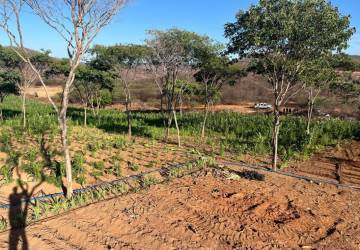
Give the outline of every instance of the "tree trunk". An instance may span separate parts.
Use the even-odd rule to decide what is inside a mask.
[[[178,147],[181,147],[180,132],[177,120],[176,111],[173,107],[172,109],[173,115],[174,116],[174,120],[177,131],[177,135]]]
[[[312,90],[309,91],[308,104],[307,121],[306,133],[309,135],[310,133],[310,128],[312,116],[314,104],[314,102],[312,94]]]
[[[87,127],[87,104],[84,104],[84,126]]]
[[[277,171],[278,152],[278,139],[280,127],[280,118],[279,105],[277,104],[275,104],[274,111],[274,115],[273,134],[273,141],[272,139],[273,152],[272,167],[274,171]]]
[[[125,92],[126,98],[126,102],[125,104],[127,116],[128,130],[128,138],[131,139],[132,135],[132,119],[131,104],[132,106],[131,94],[128,83],[125,80],[124,82]]]
[[[26,127],[26,92],[25,90],[21,92],[22,96],[22,111],[23,125],[24,130]]]
[[[165,141],[167,142],[170,135],[170,130],[172,122],[172,118],[170,110],[168,110],[167,113],[167,122],[165,132]]]
[[[91,98],[90,103],[90,105],[93,116],[96,116],[94,102],[94,98]]]
[[[180,117],[182,117],[183,113],[183,103],[182,96],[180,93],[179,100],[179,107]]]
[[[173,108],[172,102],[171,104],[172,99],[168,94],[166,97],[166,111],[165,115],[166,123],[165,136],[165,140],[167,143],[170,135],[170,130],[172,122],[173,115],[172,112],[172,106]]]
[[[164,105],[164,97],[163,93],[160,93],[160,100],[161,98],[160,103],[160,113],[163,120],[163,125],[165,129],[166,127],[166,119],[165,117],[163,103]]]
[[[128,138],[131,139],[132,135],[132,118],[131,107],[130,109],[131,103],[130,105],[129,101],[127,101],[126,104],[127,119],[128,125]]]
[[[73,194],[72,179],[72,170],[70,154],[68,146],[67,137],[67,132],[66,115],[64,115],[64,111],[66,114],[66,108],[62,108],[59,120],[61,132],[61,139],[63,148],[63,152],[65,161],[65,166],[66,182],[67,180],[66,187],[66,196],[69,200],[71,198]]]
[[[206,124],[208,113],[208,107],[209,105],[207,101],[204,108],[204,118],[203,122],[202,127],[201,137],[204,138],[205,136],[205,130]]]
[[[73,194],[72,171],[71,159],[68,145],[67,136],[67,122],[66,124],[67,117],[68,99],[70,91],[70,87],[73,81],[74,81],[75,75],[74,70],[70,72],[67,81],[64,87],[62,101],[61,109],[59,115],[59,121],[61,133],[61,139],[63,148],[63,152],[65,163],[66,184],[66,198],[69,199],[71,198]]]

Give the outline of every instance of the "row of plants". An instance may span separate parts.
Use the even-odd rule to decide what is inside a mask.
[[[273,116],[268,114],[243,114],[232,112],[217,112],[209,114],[207,125],[207,145],[220,145],[217,150],[239,153],[267,154],[271,152],[271,144]],[[306,120],[303,116],[282,116],[281,131],[279,142],[279,155],[284,160],[288,160],[294,157],[310,155],[323,147],[336,144],[339,140],[360,138],[360,124],[356,121],[348,121],[337,119],[315,119],[312,125],[310,134],[306,134]],[[28,130],[30,134],[40,135],[47,131],[57,134],[57,122],[49,106],[30,100],[28,120]],[[133,112],[133,134],[154,139],[162,139],[164,135],[162,114],[156,112]],[[125,113],[107,109],[102,109],[98,115],[88,114],[88,124],[109,133],[127,134],[127,117]],[[178,121],[182,135],[196,137],[200,137],[202,113],[194,112],[186,112],[178,117]],[[70,108],[69,113],[69,123],[73,125],[81,125],[83,121],[83,109]],[[12,96],[5,101],[3,105],[16,113],[20,111],[20,102],[19,98]],[[16,116],[4,120],[3,124],[16,128],[21,126],[20,116]],[[97,150],[100,146],[97,142],[89,144],[89,150]],[[124,147],[121,141],[118,146]]]
[[[9,220],[3,217],[0,217],[0,232],[8,229],[9,225],[13,227],[23,227],[38,220],[80,207],[92,203],[133,192],[137,192],[148,188],[153,185],[163,181],[170,181],[174,178],[177,178],[203,169],[206,167],[211,167],[215,165],[214,160],[206,157],[200,157],[198,160],[174,167],[162,172],[161,178],[158,176],[150,173],[145,175],[141,174],[131,179],[120,180],[120,181],[114,183],[110,183],[77,191],[71,199],[66,199],[62,196],[57,196],[45,201],[38,200],[33,203],[28,202],[28,211],[25,211],[26,215],[22,214],[18,214]]]
[[[218,144],[222,150],[238,153],[243,153],[266,154],[271,153],[271,147],[273,116],[270,114],[243,114],[232,112],[217,112],[209,114],[207,126],[207,143],[210,145],[214,143]],[[281,132],[279,140],[279,155],[284,160],[288,160],[295,157],[302,156],[308,156],[326,146],[331,146],[342,140],[349,139],[356,139],[360,138],[360,123],[356,121],[352,121],[336,119],[314,119],[312,125],[310,134],[306,134],[306,117],[288,115],[282,117],[281,126]],[[138,112],[134,114],[133,130],[135,134],[152,138],[160,139],[164,136],[162,115],[159,113],[144,113]],[[90,119],[89,123],[93,126],[103,129],[109,132],[115,132],[126,133],[126,118],[125,114],[110,110],[102,110],[98,116]],[[187,112],[178,118],[178,122],[181,129],[181,134],[194,137],[200,137],[201,125],[203,113]]]

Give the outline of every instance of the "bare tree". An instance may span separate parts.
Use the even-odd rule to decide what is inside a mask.
[[[101,46],[97,46],[93,49],[93,53],[96,54],[96,58],[94,60],[96,69],[96,64],[100,64],[102,68],[104,65],[108,65],[107,70],[113,72],[116,77],[119,81],[122,86],[125,96],[125,106],[127,115],[128,125],[128,134],[129,140],[132,136],[132,102],[131,85],[136,79],[139,73],[144,67],[143,67],[146,55],[148,52],[148,48],[142,45],[130,44],[127,45],[119,44],[112,46],[107,47]]]
[[[36,0],[24,0],[30,7],[44,22],[58,33],[64,40],[67,44],[67,49],[69,60],[69,73],[63,88],[61,105],[58,116],[61,132],[61,138],[65,163],[65,168],[67,183],[67,198],[71,197],[73,192],[72,183],[72,174],[71,159],[67,139],[67,125],[66,123],[69,98],[70,91],[75,78],[75,73],[84,55],[89,49],[94,39],[98,34],[126,4],[127,0]]]

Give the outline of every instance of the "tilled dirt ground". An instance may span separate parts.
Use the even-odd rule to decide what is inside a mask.
[[[29,244],[29,249],[228,249],[232,248],[249,249],[360,249],[360,191],[341,189],[334,186],[313,184],[287,177],[266,173],[264,181],[250,180],[246,179],[230,180],[213,171],[207,171],[179,179],[167,184],[160,184],[152,187],[147,191],[131,194],[88,206],[52,219],[29,226],[25,231],[4,232],[0,234],[0,249],[9,248],[9,233],[15,236],[25,233]]]
[[[360,141],[352,141],[346,143],[340,147],[329,148],[315,155],[306,161],[300,162],[286,169],[286,171],[292,172],[301,175],[319,178],[329,179],[336,180],[340,183],[345,184],[353,184],[360,185]]]

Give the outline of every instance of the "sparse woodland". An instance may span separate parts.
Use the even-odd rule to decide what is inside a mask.
[[[79,204],[85,204],[90,198],[79,197],[74,190],[160,168],[166,165],[188,164],[186,172],[196,165],[202,167],[209,161],[223,160],[244,161],[250,157],[259,160],[275,171],[282,169],[295,161],[302,161],[328,147],[334,147],[345,141],[360,139],[360,121],[325,117],[318,112],[325,94],[330,94],[339,100],[359,106],[360,82],[351,75],[360,65],[343,53],[355,31],[350,24],[350,17],[342,14],[330,3],[324,0],[261,0],[247,10],[238,13],[234,22],[225,24],[224,31],[228,44],[221,44],[207,36],[177,28],[149,31],[142,44],[95,45],[94,40],[119,12],[126,11],[127,0],[72,0],[66,1],[0,0],[0,18],[1,36],[8,38],[8,43],[0,46],[0,187],[30,183],[49,189],[48,193],[63,192],[64,197],[50,209],[43,205],[32,209],[33,220],[39,219],[42,214],[52,214]],[[213,106],[221,102],[224,89],[242,92],[241,79],[255,75],[266,80],[264,85],[273,106],[272,110],[250,114],[231,112],[213,112]],[[23,17],[25,10],[37,16],[67,44],[68,58],[62,59],[52,57],[50,51],[35,51],[25,47],[27,41]],[[139,90],[146,95],[150,84],[155,91],[156,110],[137,110],[134,91]],[[305,96],[304,112],[297,114],[284,114],[281,109],[298,96]],[[40,85],[47,95],[45,101],[28,94],[29,89]],[[48,93],[49,84],[55,79],[60,82],[61,92],[57,97]],[[142,187],[157,183],[156,177],[142,178]],[[101,193],[92,193],[90,199],[103,198],[113,191],[109,189]],[[130,183],[125,186],[116,186],[117,194],[131,188]],[[115,110],[115,99],[125,107],[124,111]],[[183,172],[171,172],[170,176],[181,176]],[[7,222],[0,221],[0,232]]]

